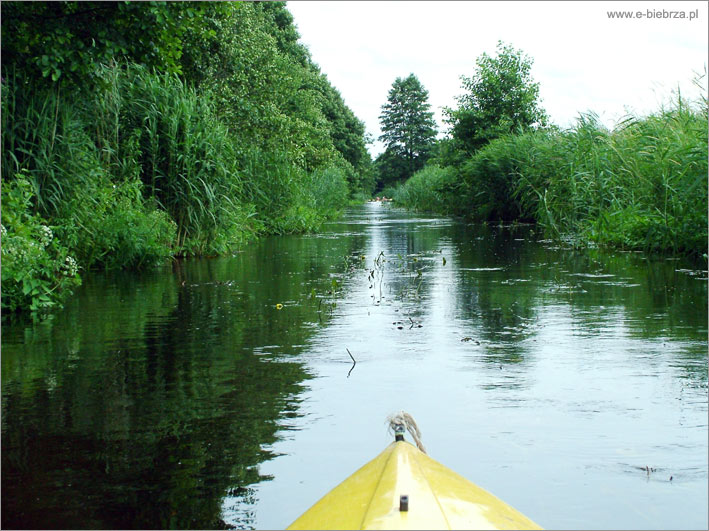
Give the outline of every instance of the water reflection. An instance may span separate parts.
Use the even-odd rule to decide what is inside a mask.
[[[4,527],[80,528],[281,528],[389,441],[381,424],[385,415],[403,407],[414,413],[436,458],[505,499],[549,528],[647,527],[646,513],[662,508],[650,523],[660,527],[702,527],[706,496],[707,283],[691,264],[647,259],[632,253],[578,252],[540,241],[533,227],[466,226],[456,221],[416,216],[379,204],[356,207],[322,234],[266,239],[227,259],[180,261],[158,272],[90,275],[68,308],[47,322],[4,324],[2,338],[2,523]],[[672,477],[674,491],[643,492],[634,484],[636,467],[648,464]]]
[[[414,413],[437,458],[506,499],[548,527],[579,528],[692,527],[706,526],[706,369],[706,282],[678,271],[682,266],[662,261],[647,261],[636,255],[562,249],[539,241],[532,227],[472,227],[371,206],[332,228],[333,233],[365,234],[364,264],[343,281],[348,295],[328,326],[314,337],[303,355],[315,376],[304,395],[300,431],[275,445],[284,455],[268,464],[275,482],[259,485],[258,526],[268,528],[284,526],[340,479],[378,452],[387,441],[379,419],[402,407]],[[668,470],[682,490],[647,493],[636,488],[627,474],[627,461],[655,463],[655,470]],[[348,380],[343,369],[345,345],[361,360]],[[677,418],[693,418],[694,429],[676,428]],[[693,306],[683,307],[676,294]],[[328,472],[312,474],[319,467]]]
[[[302,364],[274,358],[275,353],[295,355],[311,331],[305,324],[323,320],[313,305],[302,302],[308,290],[324,291],[328,270],[335,267],[356,241],[340,241],[323,256],[320,240],[291,238],[266,240],[246,253],[230,259],[177,262],[172,268],[142,275],[98,274],[89,278],[73,303],[50,322],[3,326],[2,388],[3,527],[34,528],[229,528],[221,517],[221,501],[228,491],[247,506],[254,502],[252,485],[264,480],[257,466],[273,456],[263,448],[276,441],[277,433],[297,411],[299,394],[309,375]],[[246,508],[232,525],[251,527],[254,521]],[[277,300],[286,305],[287,311],[276,311]]]

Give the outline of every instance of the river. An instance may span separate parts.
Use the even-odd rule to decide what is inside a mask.
[[[381,451],[392,440],[385,422],[387,415],[404,409],[417,420],[429,455],[506,501],[544,527],[576,529],[706,529],[708,525],[707,274],[678,259],[648,259],[641,254],[573,249],[544,239],[530,226],[483,226],[407,213],[384,203],[353,207],[319,234],[266,238],[229,257],[181,261],[142,273],[90,273],[67,307],[44,321],[16,320],[2,326],[2,528],[283,528],[331,488]]]

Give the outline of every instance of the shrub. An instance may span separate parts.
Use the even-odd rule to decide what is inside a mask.
[[[433,212],[445,214],[450,213],[454,208],[456,192],[455,179],[455,173],[452,167],[442,168],[436,165],[429,165],[418,171],[396,191],[395,200],[402,205],[415,210]]]
[[[26,175],[18,175],[13,181],[4,183],[2,189],[2,310],[12,312],[22,309],[28,309],[33,312],[44,310],[60,304],[81,282],[76,261],[55,237],[51,228],[41,216],[30,213],[34,196],[32,186]]]
[[[116,74],[115,68],[107,68],[104,74],[107,88],[96,100],[96,116],[103,116],[101,137],[119,152],[128,154],[136,160],[136,170],[144,186],[144,195],[169,214],[176,225],[176,251],[202,252],[215,249],[214,238],[221,242],[217,247],[228,245],[226,234],[232,234],[234,228],[231,217],[235,211],[232,199],[241,196],[242,185],[237,163],[237,151],[227,127],[217,118],[210,100],[203,94],[199,94],[175,76],[153,74],[144,67],[130,65],[123,74]]]
[[[479,221],[502,220],[534,220],[552,236],[577,235],[600,243],[655,252],[683,253],[700,257],[707,253],[707,185],[707,115],[705,106],[694,107],[679,99],[672,107],[644,118],[630,117],[612,131],[603,126],[593,113],[581,116],[574,127],[566,131],[539,130],[493,140],[460,165],[458,169],[459,203],[452,202],[454,212]],[[400,193],[402,202],[418,208],[426,201],[434,205],[431,183],[420,177],[407,183]]]
[[[63,219],[62,233],[87,268],[100,266],[109,269],[149,267],[163,262],[173,255],[176,236],[176,226],[167,213],[155,207],[151,208],[143,201],[140,181],[133,180],[117,184],[97,182],[88,190],[71,198],[66,207],[72,211],[72,215]]]

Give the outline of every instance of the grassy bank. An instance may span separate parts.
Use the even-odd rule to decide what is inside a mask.
[[[240,146],[212,110],[209,100],[173,76],[156,74],[136,65],[125,68],[105,68],[101,87],[91,99],[73,101],[59,89],[45,90],[10,78],[3,84],[2,301],[4,310],[39,309],[54,306],[79,282],[79,269],[149,267],[173,256],[212,255],[227,253],[261,234],[311,231],[347,205],[349,190],[343,165],[329,165],[309,172],[293,162],[286,152],[264,152],[256,146]],[[67,260],[77,267],[66,267]]]
[[[690,104],[679,99],[672,107],[642,118],[628,118],[611,131],[605,128],[594,115],[584,115],[570,130],[543,129],[495,139],[459,164],[442,167],[432,165],[423,169],[395,191],[395,199],[405,207],[462,216],[475,221],[532,221],[543,227],[548,236],[567,237],[620,248],[703,257],[707,252],[707,113],[705,104]]]
[[[259,236],[316,230],[323,221],[338,214],[355,195],[368,194],[373,184],[363,126],[311,58],[284,3],[133,3],[127,2],[2,3],[3,48],[2,122],[2,313],[58,307],[80,281],[80,272],[93,268],[146,268],[177,256],[211,256],[228,253]]]

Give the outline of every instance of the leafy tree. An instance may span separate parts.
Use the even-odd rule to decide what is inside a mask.
[[[325,74],[319,74],[319,90],[321,94],[321,106],[324,116],[328,122],[331,140],[335,148],[352,168],[352,174],[348,179],[351,189],[371,193],[373,186],[371,179],[371,157],[367,149],[367,137],[364,123],[356,117],[352,111],[345,103],[339,91],[330,84]]]
[[[462,76],[462,87],[468,92],[456,98],[460,106],[456,109],[445,108],[446,120],[452,127],[451,134],[458,148],[468,153],[473,153],[492,140],[509,133],[522,131],[546,124],[547,119],[545,111],[541,108],[539,98],[539,84],[533,81],[530,71],[534,61],[521,51],[499,41],[497,45],[497,54],[494,58],[484,53],[476,60],[477,70],[472,77]]]
[[[95,77],[101,65],[123,59],[147,65],[168,73],[181,73],[180,59],[183,52],[183,36],[188,33],[201,33],[205,14],[229,9],[216,2],[67,2],[10,2],[2,2],[2,62],[4,67],[13,67],[33,77],[42,77],[81,86]]]
[[[386,144],[387,159],[392,157],[401,159],[404,164],[386,164],[399,167],[404,171],[396,179],[406,179],[423,167],[434,143],[437,130],[428,101],[428,92],[414,74],[410,74],[407,78],[396,78],[388,94],[388,101],[382,108],[380,119],[381,126],[383,133],[379,138]],[[384,180],[392,180],[390,176],[384,176]]]

